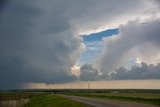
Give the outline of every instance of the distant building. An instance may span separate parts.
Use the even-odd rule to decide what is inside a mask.
[[[111,93],[119,93],[119,91],[111,91]]]
[[[135,93],[135,91],[130,91],[127,93]]]

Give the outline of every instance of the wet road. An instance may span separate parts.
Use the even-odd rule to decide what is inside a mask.
[[[160,107],[160,106],[149,105],[147,104],[143,104],[132,102],[122,101],[108,100],[104,99],[90,98],[83,97],[71,96],[63,96],[63,97],[76,101],[91,105],[95,107]]]

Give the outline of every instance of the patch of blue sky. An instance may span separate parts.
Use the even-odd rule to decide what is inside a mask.
[[[118,29],[109,29],[101,32],[95,33],[93,33],[89,35],[83,35],[84,42],[88,41],[87,42],[89,41],[90,42],[98,41],[101,41],[103,37],[106,37],[118,34],[118,32],[119,34]]]
[[[96,59],[99,54],[100,53],[102,53],[98,51],[86,50],[86,52],[82,53],[78,62],[78,65],[82,66],[83,65],[86,63],[90,63],[88,64],[94,63]]]
[[[90,64],[95,62],[95,61],[99,56],[100,54],[103,50],[105,46],[103,45],[105,45],[103,41],[102,40],[103,37],[109,37],[107,36],[117,35],[119,33],[118,29],[109,29],[98,33],[94,33],[89,35],[83,35],[83,37],[84,41],[83,41],[86,46],[86,51],[82,53],[79,59],[78,64],[79,65],[81,66],[86,63],[90,63]]]
[[[82,53],[78,62],[78,66],[79,64],[80,66],[86,63],[90,63],[90,64],[95,62],[95,61],[102,51],[104,47],[104,43],[101,41],[98,41],[94,42],[84,42],[86,46],[86,51]]]

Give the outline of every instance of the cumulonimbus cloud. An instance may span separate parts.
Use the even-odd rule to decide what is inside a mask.
[[[55,83],[71,81],[75,80],[75,77],[71,73],[71,68],[77,61],[81,53],[84,49],[83,43],[83,39],[78,34],[89,30],[93,30],[99,28],[103,26],[110,26],[114,22],[119,24],[124,21],[126,22],[131,19],[136,19],[132,16],[138,16],[142,14],[148,7],[148,2],[141,1],[137,0],[132,1],[128,0],[124,1],[124,0],[115,1],[105,0],[100,1],[98,0],[57,0],[33,0],[8,0],[2,3],[0,14],[0,88],[15,88],[24,83],[31,82],[36,82]]]
[[[160,52],[160,47],[159,49],[160,43],[157,41],[160,41],[160,35],[159,31],[160,27],[160,20],[158,19],[143,23],[138,23],[140,22],[136,20],[134,21],[128,22],[128,24],[124,25],[119,28],[119,34],[117,35],[104,38],[105,46],[106,46],[104,51],[99,59],[99,66],[102,67],[105,72],[112,72],[116,69],[117,69],[121,66],[125,66],[133,59],[139,58],[143,61],[149,64],[151,63],[156,64],[159,62],[160,62],[160,56],[159,58]]]
[[[71,27],[66,15],[64,14],[67,7],[62,1],[56,3],[52,1],[27,1],[16,0],[14,1],[9,1],[6,3],[0,16],[0,59],[0,88],[15,88],[20,86],[20,84],[30,82],[43,82],[48,83],[61,82],[65,82],[73,80],[75,78],[71,75],[70,70],[71,66],[74,65],[82,51],[82,38],[78,36],[72,31],[71,32]],[[60,7],[56,5],[61,4],[61,2],[64,6]]]

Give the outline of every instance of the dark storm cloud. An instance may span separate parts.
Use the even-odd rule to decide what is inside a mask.
[[[104,73],[104,71],[102,70],[98,70],[97,68],[90,64],[84,64],[80,69],[81,74],[80,75],[80,80],[84,81],[88,81],[105,80],[138,80],[155,79],[160,79],[160,63],[156,64],[158,65],[151,64],[147,64],[143,62],[142,62],[140,66],[136,66],[136,65],[133,66],[129,69],[127,69],[124,67],[123,66],[115,70],[115,72],[109,73]]]
[[[9,0],[1,0],[0,3],[0,15],[1,13],[3,10],[3,9],[8,1]]]
[[[98,70],[91,65],[89,64],[84,64],[80,69],[81,74],[80,75],[80,79],[85,80],[97,80],[98,78],[97,79],[98,74]]]
[[[90,64],[83,64],[85,65],[81,66],[80,71],[81,72],[80,77],[79,75],[80,80],[85,81],[91,81],[100,80],[104,80],[105,78],[105,76],[100,74],[100,72],[97,68]]]
[[[156,65],[151,64],[147,65],[147,64],[143,62],[142,61],[141,66],[135,66],[131,67],[131,69],[129,70],[123,67],[120,68],[116,70],[116,73],[112,73],[110,76],[111,79],[122,80],[127,80],[134,79],[132,80],[137,79],[160,79],[160,63],[159,63]]]
[[[0,76],[0,89],[11,88],[15,88],[20,87],[21,83],[34,82],[44,82],[49,83],[69,81],[74,80],[74,77],[70,73],[70,67],[75,63],[81,52],[80,45],[81,41],[82,41],[80,37],[74,37],[74,33],[70,32],[70,25],[64,13],[65,11],[61,12],[61,9],[58,5],[57,8],[49,9],[52,5],[50,6],[41,3],[42,1],[33,2],[29,1],[15,0],[16,1],[11,1],[7,3],[4,7],[0,17]],[[55,3],[50,1],[53,5]]]
[[[0,88],[19,88],[21,84],[31,82],[36,82],[57,83],[71,81],[75,80],[75,77],[71,75],[71,68],[77,61],[82,51],[83,51],[82,38],[77,35],[82,31],[91,30],[103,26],[104,23],[108,23],[121,21],[128,20],[125,16],[129,17],[132,10],[132,16],[136,16],[143,12],[147,8],[146,4],[142,1],[136,0],[133,1],[127,0],[126,1],[122,0],[116,1],[118,0],[109,1],[111,0],[102,0],[101,2],[98,0],[10,0],[3,2],[5,0],[1,1],[0,22]],[[91,75],[97,75],[96,69]]]

